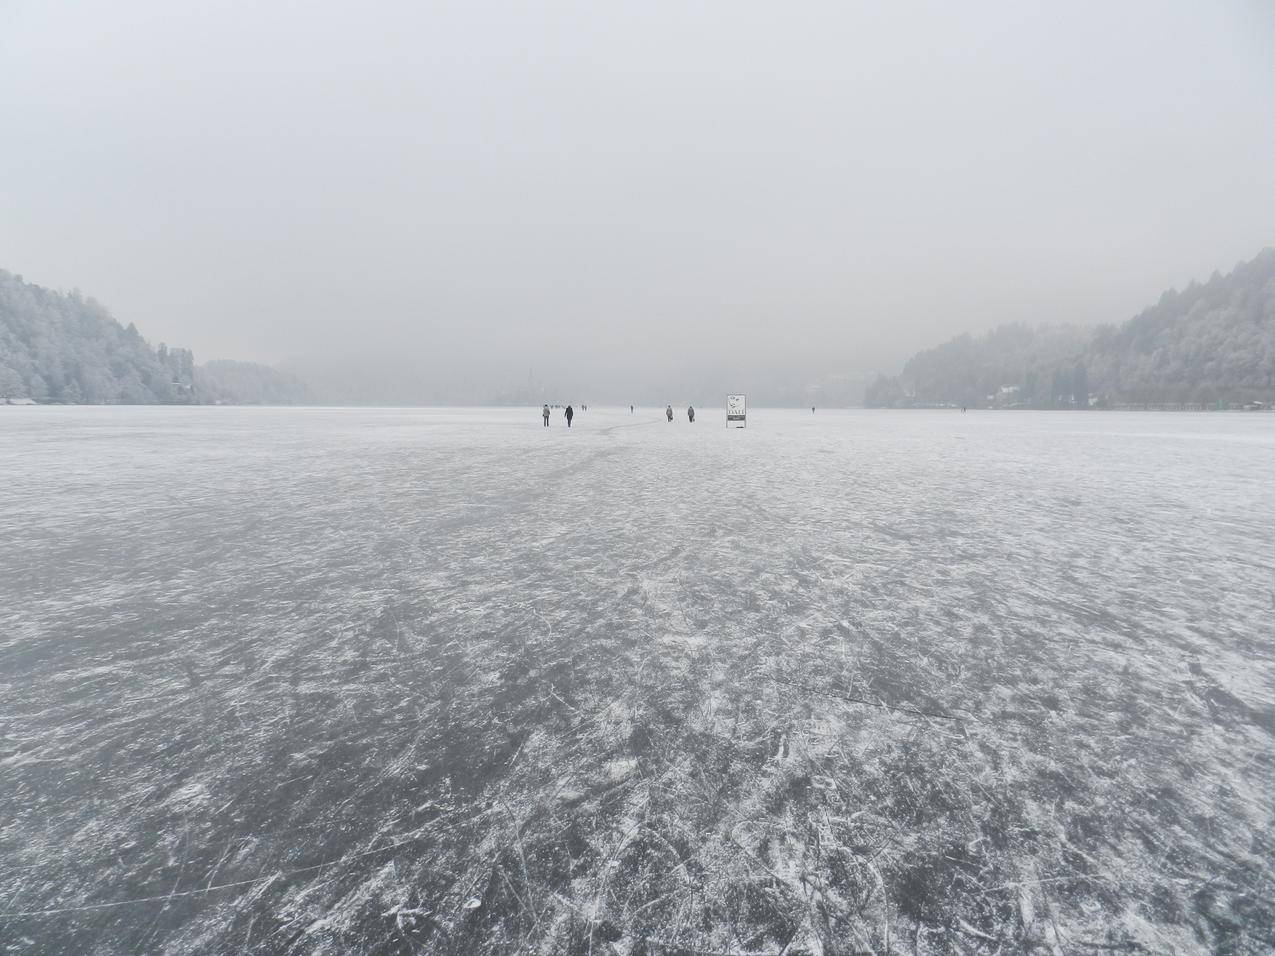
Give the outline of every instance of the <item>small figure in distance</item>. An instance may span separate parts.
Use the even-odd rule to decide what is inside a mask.
[[[688,406],[687,412],[688,416],[689,422],[693,424],[695,419],[695,411],[693,406]]]
[[[816,413],[815,412],[815,406],[812,406],[811,409],[812,414]]]
[[[565,417],[567,422],[568,428],[570,428],[574,415],[574,411],[571,405],[567,404],[565,411]]]
[[[549,427],[550,413],[550,406],[546,403],[543,407],[542,414],[544,427]]]
[[[631,415],[634,411],[634,407],[631,403],[630,407]]]
[[[670,403],[666,408],[666,414],[667,420],[670,424],[673,420],[674,414]]]

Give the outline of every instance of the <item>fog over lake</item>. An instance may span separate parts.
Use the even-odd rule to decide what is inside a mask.
[[[1170,289],[1226,271],[1275,241],[1275,6],[1263,0],[1126,0],[1120,3],[805,3],[798,9],[757,1],[617,4],[553,0],[526,5],[380,0],[368,9],[328,0],[298,4],[221,0],[191,8],[162,0],[57,3],[8,0],[0,11],[0,183],[0,266],[50,288],[85,290],[153,340],[192,349],[198,358],[287,363],[337,404],[486,403],[532,376],[550,390],[618,402],[819,381],[830,375],[896,370],[915,351],[1008,322],[1083,324],[1125,321]]]
[[[346,1],[0,0],[0,956],[1073,956],[1096,953],[1270,956],[1275,941],[1275,1],[956,2]]]

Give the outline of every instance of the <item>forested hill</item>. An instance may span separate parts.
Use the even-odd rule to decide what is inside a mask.
[[[117,322],[102,305],[77,293],[60,293],[25,282],[21,277],[0,269],[0,403],[24,398],[42,402],[147,404],[164,403],[294,403],[304,400],[304,386],[296,379],[265,366],[243,363],[213,362],[197,368],[191,350],[150,345],[131,323],[126,327]]]
[[[309,391],[305,383],[294,375],[260,364],[241,361],[217,359],[196,367],[195,383],[198,400],[203,403],[285,405],[305,403],[309,398]]]
[[[1122,324],[1090,328],[1005,325],[977,338],[966,334],[911,358],[897,377],[880,377],[866,390],[866,403],[871,406],[915,406],[943,404],[1014,407],[1098,407],[1130,403],[1185,403],[1221,406],[1275,401],[1275,249],[1266,249],[1251,262],[1240,264],[1229,275],[1214,274],[1207,283],[1194,282],[1183,291],[1169,290],[1156,304]]]

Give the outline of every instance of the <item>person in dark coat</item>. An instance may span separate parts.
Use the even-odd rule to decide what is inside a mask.
[[[550,413],[550,409],[548,403],[543,406],[542,414],[544,427],[549,427]]]
[[[690,423],[694,423],[695,417],[695,411],[693,406],[688,406],[687,412],[689,421]]]
[[[673,420],[674,414],[670,403],[666,408],[666,413],[667,421],[671,423]]]
[[[565,415],[568,427],[570,428],[572,420],[574,416],[574,411],[571,405],[568,405],[565,410]]]

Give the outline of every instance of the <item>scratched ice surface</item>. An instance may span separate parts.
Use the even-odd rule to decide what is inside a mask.
[[[718,410],[667,425],[657,410],[591,411],[542,429],[537,410],[0,409],[0,944],[10,953],[634,953],[1265,952],[1275,941],[1275,416],[753,411],[748,430],[728,431]]]

